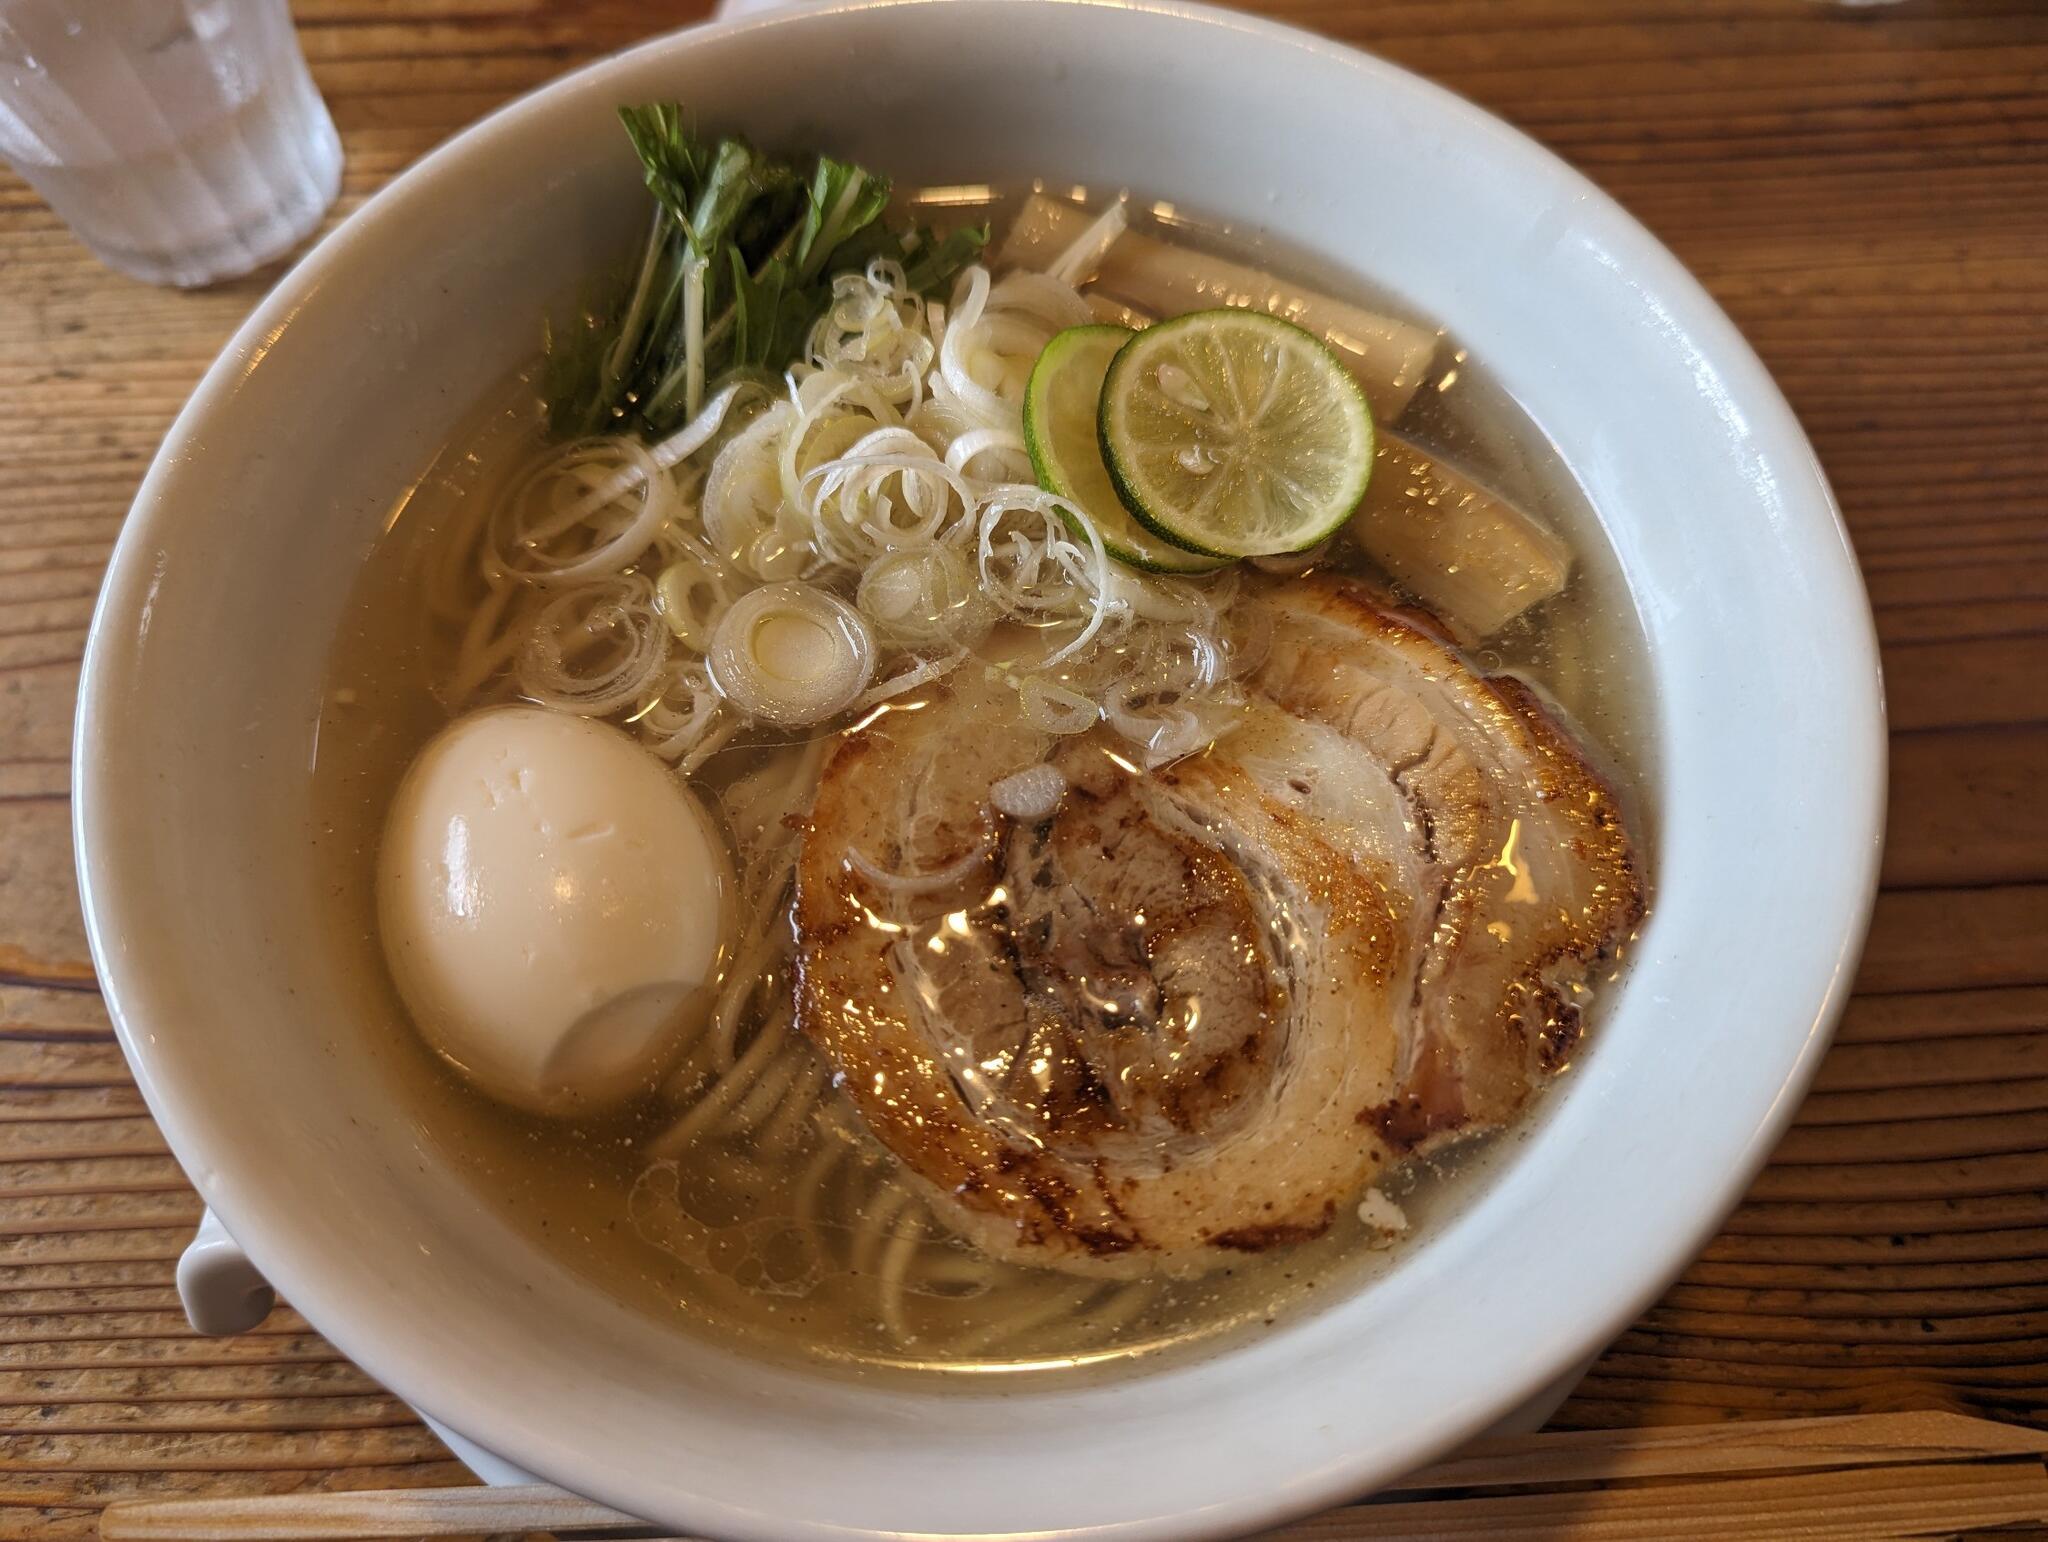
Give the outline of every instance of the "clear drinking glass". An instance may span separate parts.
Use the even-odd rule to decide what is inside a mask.
[[[239,275],[283,255],[313,230],[339,190],[340,142],[299,49],[286,0],[0,0],[0,152],[104,262],[145,281],[193,286]]]

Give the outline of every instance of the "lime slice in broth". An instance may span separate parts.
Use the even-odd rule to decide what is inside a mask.
[[[1103,382],[1098,427],[1106,468],[1123,506],[1153,533],[1178,546],[1228,559],[1304,551],[1332,535],[1358,505],[1373,467],[1375,435],[1370,410],[1354,378],[1327,346],[1298,326],[1262,313],[1232,308],[1195,312],[1135,333],[1114,359]]]
[[[1156,572],[1190,573],[1210,571],[1219,565],[1218,558],[1192,552],[1164,541],[1132,519],[1120,501],[1102,458],[1097,427],[1102,384],[1114,356],[1137,334],[1115,325],[1087,325],[1061,331],[1047,344],[1031,372],[1024,403],[1024,438],[1039,484],[1093,519],[1110,554],[1126,563]]]

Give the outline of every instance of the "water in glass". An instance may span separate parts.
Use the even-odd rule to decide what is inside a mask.
[[[285,0],[0,0],[0,152],[103,261],[150,282],[196,286],[245,273],[286,253],[316,226],[338,190],[342,153],[331,119],[306,68]]]

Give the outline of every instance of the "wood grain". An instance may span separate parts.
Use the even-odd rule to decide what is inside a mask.
[[[1637,1542],[1695,1542],[1709,1538],[1732,1542],[1776,1542],[1787,1537],[1867,1542],[1874,1538],[1939,1537],[2034,1520],[2048,1503],[2048,1481],[2037,1463],[2018,1465],[1984,1463],[1953,1467],[1907,1467],[1766,1477],[1732,1482],[1606,1488],[1471,1499],[1453,1504],[1399,1501],[1340,1509],[1266,1535],[1263,1542]]]
[[[1921,0],[1870,9],[1791,0],[1266,0],[1267,10],[1413,66],[1519,124],[1583,168],[1667,240],[1724,303],[1782,382],[1832,477],[1863,561],[1885,654],[1894,735],[1890,838],[1873,938],[1839,1042],[1776,1160],[1686,1277],[1611,1348],[1557,1421],[1571,1429],[1931,1408],[2048,1423],[2048,679],[2048,13],[2032,0]],[[460,1471],[417,1423],[288,1311],[238,1341],[201,1341],[178,1318],[171,1270],[198,1207],[156,1138],[93,993],[68,846],[68,742],[78,663],[99,573],[140,474],[191,385],[271,275],[197,295],[154,292],[98,269],[22,184],[0,173],[0,1536],[89,1537],[97,1508],[115,1497],[384,1487],[460,1481]],[[457,127],[568,66],[699,15],[700,6],[637,0],[306,0],[295,10],[349,152],[340,215]],[[1833,1498],[1810,1474],[1759,1480],[1757,1516],[1825,1521]],[[2012,1501],[1995,1473],[1973,1492],[1987,1517]],[[1633,1511],[1584,1534],[1644,1535]]]
[[[1486,1441],[1410,1476],[1376,1499],[1271,1535],[1357,1542],[1367,1538],[1488,1534],[1504,1525],[1527,1536],[1778,1535],[1805,1497],[1826,1495],[1826,1513],[1812,1518],[1837,1536],[1866,1537],[1907,1524],[1931,1532],[2035,1517],[2048,1507],[2048,1475],[2040,1468],[2048,1434],[1948,1414],[1916,1413],[1633,1430],[1551,1432]],[[106,1542],[265,1542],[412,1539],[543,1528],[561,1537],[610,1534],[620,1528],[621,1513],[553,1487],[537,1485],[137,1501],[113,1505],[101,1517]],[[1792,1485],[1756,1479],[1795,1473],[1827,1475],[1820,1483]],[[1519,1490],[1523,1504],[1485,1503],[1487,1490]],[[1595,1484],[1622,1488],[1620,1493],[1586,1493]]]

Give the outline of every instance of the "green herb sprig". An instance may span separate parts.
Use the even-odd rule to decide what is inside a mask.
[[[618,110],[654,201],[649,230],[632,281],[569,328],[548,333],[542,381],[552,430],[559,438],[596,432],[631,432],[653,441],[684,427],[707,397],[733,378],[775,376],[801,354],[814,324],[830,303],[833,276],[887,255],[901,262],[911,286],[921,294],[938,291],[978,256],[989,237],[986,225],[939,236],[927,227],[885,220],[891,183],[851,163],[824,156],[776,160],[733,135],[706,142],[687,126],[680,106],[669,102]]]

